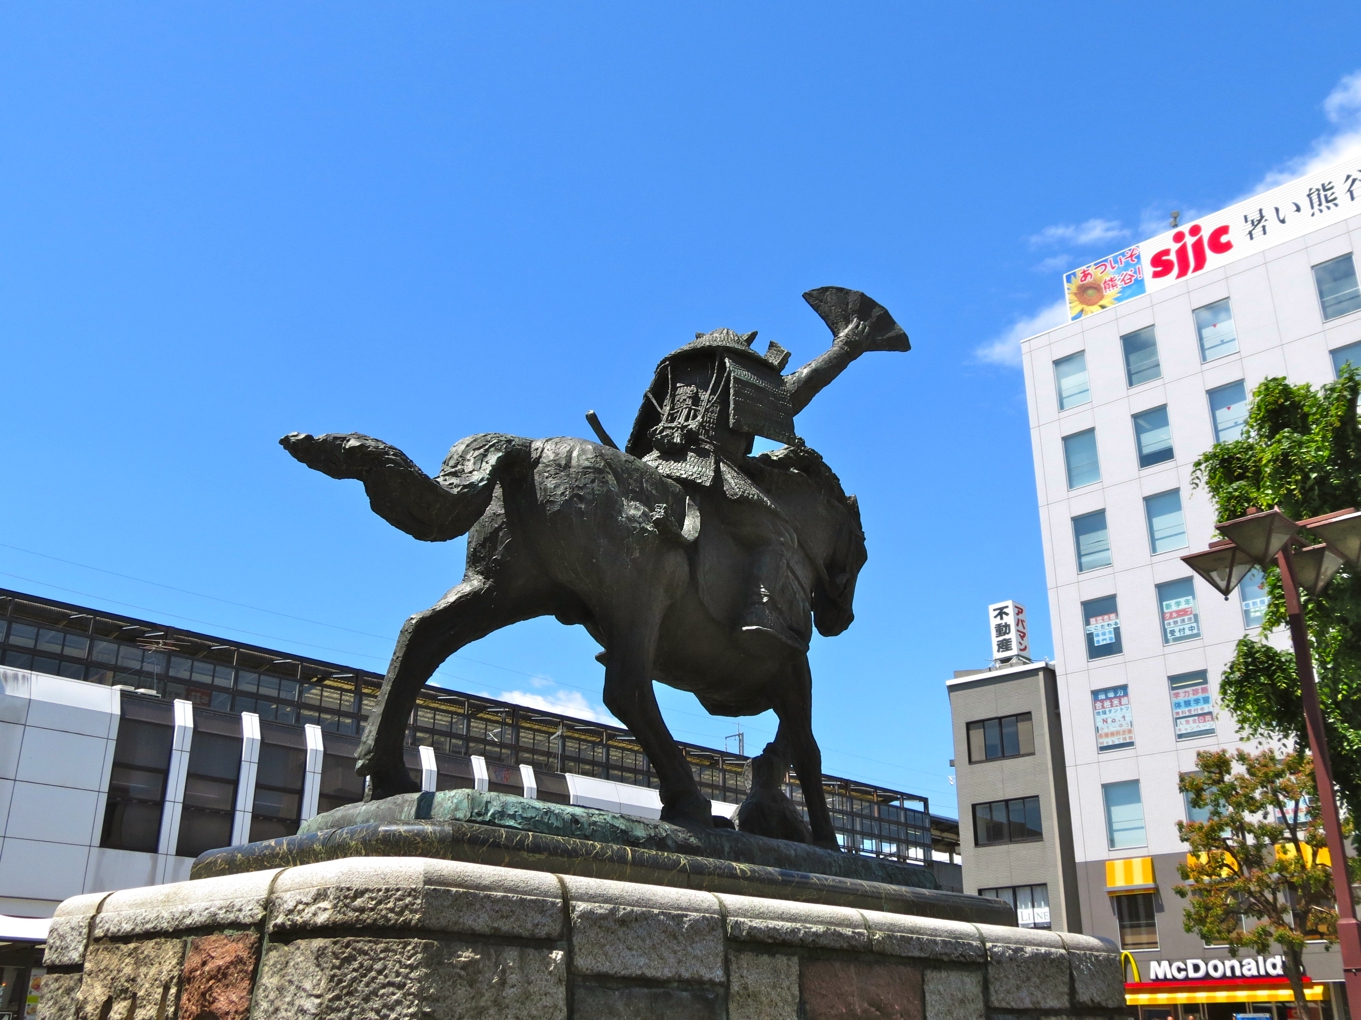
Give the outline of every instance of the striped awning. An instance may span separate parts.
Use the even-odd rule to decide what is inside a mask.
[[[1293,992],[1283,978],[1266,982],[1243,982],[1228,980],[1196,982],[1159,982],[1125,983],[1127,1006],[1160,1006],[1176,1004],[1293,1002]],[[1321,1001],[1328,998],[1328,985],[1322,982],[1309,982],[1307,978],[1303,993],[1307,1001]]]
[[[1106,861],[1107,895],[1115,895],[1156,890],[1158,886],[1154,877],[1153,857],[1141,857]]]

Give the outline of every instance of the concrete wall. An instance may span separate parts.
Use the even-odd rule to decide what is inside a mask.
[[[1124,1015],[1122,974],[1114,947],[1090,938],[752,897],[411,858],[352,859],[75,899],[61,905],[49,940],[40,1019],[61,1020],[98,1016],[216,1017],[233,1020],[323,1016],[335,1020],[422,1016],[433,1020],[669,1017],[685,1020],[819,1020],[870,1016],[906,1020],[976,1020],[1020,1016],[1105,1018]]]

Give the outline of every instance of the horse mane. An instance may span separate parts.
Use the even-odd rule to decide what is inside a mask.
[[[838,477],[819,453],[798,438],[795,443],[762,453],[753,459],[766,468],[782,472],[800,472],[808,477],[851,512],[857,528],[861,527],[858,502],[853,495],[847,495]]]

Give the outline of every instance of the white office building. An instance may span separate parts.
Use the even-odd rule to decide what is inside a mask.
[[[1257,628],[1264,603],[1257,574],[1226,602],[1179,559],[1213,539],[1215,518],[1208,494],[1192,487],[1192,463],[1213,444],[1239,436],[1253,388],[1270,375],[1318,385],[1332,380],[1343,361],[1361,362],[1361,300],[1354,254],[1361,245],[1361,165],[1361,158],[1169,230],[1065,277],[1073,321],[1022,342],[1024,365],[1052,623],[1083,931],[1113,938],[1144,960],[1222,955],[1182,931],[1182,901],[1170,893],[1186,851],[1174,824],[1187,816],[1177,776],[1193,769],[1197,750],[1236,745],[1236,724],[1218,708],[1218,679],[1239,638]],[[1310,971],[1320,980],[1340,977],[1336,953],[1310,956]]]

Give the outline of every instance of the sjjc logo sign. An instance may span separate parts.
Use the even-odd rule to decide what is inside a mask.
[[[1190,226],[1186,231],[1177,230],[1171,238],[1176,248],[1166,248],[1154,253],[1150,261],[1153,278],[1157,279],[1169,276],[1175,272],[1175,280],[1203,270],[1207,262],[1207,253],[1224,254],[1232,250],[1233,243],[1228,237],[1231,228],[1227,225],[1217,226],[1204,237],[1202,227],[1199,223]]]
[[[1218,979],[1229,977],[1284,977],[1284,958],[1280,954],[1269,958],[1255,957],[1204,960],[1198,958],[1181,961],[1151,961],[1149,967],[1149,980],[1196,980],[1205,978]]]

